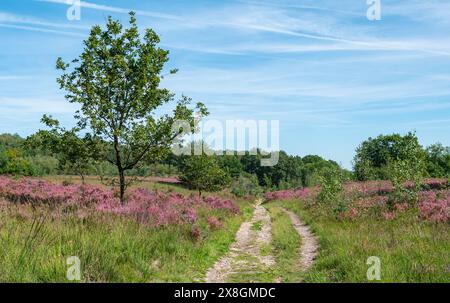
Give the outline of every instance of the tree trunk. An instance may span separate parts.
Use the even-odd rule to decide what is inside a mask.
[[[119,143],[117,136],[114,139],[114,147],[116,155],[116,165],[118,169],[119,175],[120,198],[120,201],[123,206],[125,203],[125,197],[124,199],[126,186],[125,174],[125,170],[123,169]]]
[[[119,169],[119,174],[120,192],[120,200],[122,205],[126,204],[125,203],[125,197],[124,199],[125,193],[125,189],[126,185],[125,180],[125,175],[124,171],[121,166]]]

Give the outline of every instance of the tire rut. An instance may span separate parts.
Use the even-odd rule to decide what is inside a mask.
[[[300,260],[301,270],[305,271],[311,268],[317,255],[318,251],[318,243],[317,239],[311,231],[309,227],[301,222],[300,218],[294,213],[284,208],[282,209],[289,217],[295,230],[297,231],[300,236],[302,240],[300,251]]]

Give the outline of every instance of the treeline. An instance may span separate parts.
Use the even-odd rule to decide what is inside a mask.
[[[446,147],[439,143],[424,148],[419,144],[417,136],[413,133],[403,134],[382,135],[363,141],[356,150],[353,172],[343,169],[335,161],[327,160],[315,155],[309,155],[304,157],[288,155],[285,151],[280,151],[278,164],[272,167],[260,166],[261,152],[254,156],[248,153],[241,155],[235,152],[231,155],[207,156],[177,156],[170,152],[157,160],[147,159],[126,174],[130,176],[178,176],[191,187],[203,191],[213,191],[228,187],[237,195],[257,194],[263,191],[313,186],[319,184],[330,171],[339,171],[344,180],[391,180],[393,174],[406,176],[411,169],[422,177],[450,178],[450,147]],[[117,169],[115,165],[107,161],[84,160],[91,157],[82,157],[79,153],[84,151],[76,146],[77,138],[73,140],[66,137],[60,142],[36,143],[36,137],[43,137],[34,135],[26,139],[22,138],[18,135],[4,134],[0,136],[0,174],[35,176],[64,174],[81,175],[117,176]],[[63,144],[67,148],[54,148]],[[76,164],[81,161],[83,165]],[[101,146],[107,150],[107,146]]]
[[[181,176],[189,174],[189,169],[207,177],[201,182],[206,183],[212,178],[213,168],[221,169],[217,173],[223,173],[221,179],[225,179],[227,185],[233,184],[236,192],[240,194],[261,190],[257,187],[267,189],[286,189],[296,187],[317,185],[320,177],[325,170],[332,168],[341,169],[336,162],[326,160],[318,156],[312,155],[302,157],[288,155],[285,151],[280,151],[278,164],[272,167],[260,166],[261,154],[253,155],[248,154],[240,155],[235,151],[233,155],[192,157],[184,156],[177,156],[170,152],[166,156],[155,162],[148,160],[129,172],[128,176]],[[27,140],[17,135],[3,134],[0,138],[0,173],[5,174],[29,176],[56,175],[61,174],[117,176],[117,168],[111,163],[104,161],[83,161],[83,165],[76,164],[80,155],[71,155],[74,151],[83,152],[80,148],[76,147],[76,141],[66,137],[64,142],[50,142],[50,144],[36,144],[36,135],[30,136]],[[352,178],[352,173],[342,169],[348,178]],[[56,145],[63,145],[71,148],[56,148]],[[195,176],[191,175],[186,181],[193,180]]]
[[[288,155],[286,152],[280,150],[278,163],[274,166],[261,166],[262,153],[258,151],[251,153],[239,154],[235,151],[229,151],[226,155],[176,156],[172,154],[163,163],[175,165],[179,169],[181,178],[184,181],[193,188],[207,191],[212,189],[224,187],[230,185],[232,192],[239,196],[244,195],[254,195],[262,191],[273,190],[278,190],[301,187],[313,186],[319,184],[321,178],[328,170],[338,170],[350,180],[353,176],[351,172],[340,167],[336,162],[327,160],[315,155],[309,155],[304,157]]]
[[[77,165],[76,157],[71,158],[67,153],[54,153],[48,146],[35,144],[33,136],[25,139],[16,134],[0,134],[0,174],[25,176],[64,175],[62,174],[75,175],[96,175],[101,174],[107,176],[113,176],[117,175],[117,170],[115,166],[108,162],[104,161],[85,161],[83,166]],[[168,165],[161,163],[148,163],[130,171],[130,175],[139,176],[174,176],[178,174],[177,168],[172,165]]]

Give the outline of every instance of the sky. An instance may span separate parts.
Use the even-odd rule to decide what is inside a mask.
[[[83,49],[83,42],[93,24],[103,25],[109,15],[126,23],[128,10],[136,11],[140,29],[152,28],[160,35],[162,47],[171,51],[167,70],[178,67],[179,73],[165,78],[163,85],[179,95],[184,94],[207,105],[211,119],[229,120],[278,120],[280,148],[291,154],[301,155],[316,154],[336,161],[349,169],[357,146],[362,140],[382,134],[415,131],[424,147],[439,141],[450,146],[450,2],[446,0],[381,0],[380,20],[368,20],[367,10],[374,7],[365,0],[221,0],[150,0],[90,0],[81,2],[80,20],[69,20],[66,13],[71,6],[64,0],[0,0],[0,133],[8,132],[28,136],[43,126],[38,122],[44,113],[49,113],[67,125],[73,124],[72,116],[76,107],[66,101],[56,82],[58,74],[54,66],[58,56],[68,61],[77,57]]]

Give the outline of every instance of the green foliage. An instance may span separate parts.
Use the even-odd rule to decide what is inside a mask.
[[[0,149],[6,149],[17,148],[15,149],[21,148],[24,141],[23,137],[22,139],[18,134],[11,135],[13,134],[0,134]]]
[[[329,168],[336,168],[343,171],[336,162],[326,160],[318,156],[309,155],[302,158],[298,156],[289,156],[285,151],[280,151],[278,164],[272,167],[264,167],[260,165],[260,154],[256,155],[251,155],[247,154],[241,157],[241,161],[244,171],[251,174],[256,174],[260,185],[268,189],[283,189],[294,188],[304,186],[313,186],[319,184],[319,179],[322,173]]]
[[[55,175],[59,173],[59,168],[60,164],[58,159],[54,157],[50,156],[41,155],[37,155],[32,157],[30,156],[26,157],[26,160],[29,162],[31,166],[33,171],[33,175],[43,176],[46,175]]]
[[[444,147],[441,143],[437,143],[432,145],[427,148],[427,171],[428,175],[432,177],[443,178],[450,178],[450,147]]]
[[[237,155],[222,155],[224,156],[217,157],[218,162],[221,168],[225,170],[231,177],[236,178],[237,178],[242,174],[243,170],[243,165]]]
[[[217,159],[213,156],[209,156],[205,154],[194,156],[188,156],[184,159],[180,179],[186,183],[190,188],[198,190],[200,195],[204,191],[212,192],[221,190],[230,184],[231,178],[219,165]]]
[[[125,172],[141,165],[146,161],[159,159],[170,150],[171,146],[183,131],[174,127],[175,123],[179,120],[187,121],[193,127],[195,120],[193,111],[198,111],[200,117],[208,114],[205,106],[199,102],[194,109],[188,108],[192,100],[184,96],[176,103],[172,114],[167,114],[156,117],[155,110],[161,106],[174,101],[174,96],[169,90],[159,87],[164,66],[168,59],[169,52],[158,47],[160,40],[157,34],[151,29],[147,29],[141,39],[134,12],[130,14],[129,27],[125,29],[121,23],[109,17],[104,31],[98,24],[92,28],[89,38],[84,42],[85,46],[83,53],[69,65],[59,58],[56,67],[64,73],[58,80],[61,88],[67,92],[66,97],[69,102],[78,104],[81,108],[74,116],[78,122],[77,127],[93,137],[98,137],[107,143],[104,147],[108,149],[103,158],[116,166],[119,174],[120,196],[123,203],[126,185]]]
[[[129,171],[129,175],[145,177],[148,176],[153,176],[166,177],[175,176],[179,174],[178,170],[175,166],[171,166],[166,164],[158,163],[152,163],[154,164],[145,165],[141,166]]]
[[[343,192],[344,188],[343,187],[344,177],[340,170],[336,168],[330,168],[325,170],[323,174],[320,178],[320,192],[318,196],[318,201],[321,203],[331,204],[335,204],[339,202],[339,201],[343,199]]]
[[[384,180],[388,179],[391,174],[389,164],[398,161],[405,161],[412,162],[415,156],[425,157],[425,152],[419,142],[415,133],[410,132],[403,136],[399,134],[385,135],[381,135],[376,138],[370,138],[362,143],[356,150],[356,155],[354,159],[354,168],[357,179],[362,181],[367,180],[380,179]],[[418,154],[412,154],[411,151]]]
[[[407,202],[414,205],[418,200],[418,194],[421,189],[421,187],[425,173],[426,166],[422,151],[414,147],[410,147],[413,148],[407,152],[411,154],[405,159],[400,159],[393,161],[388,165],[389,169],[389,179],[392,183],[394,187],[394,192],[390,195],[389,204],[391,208],[397,203]]]
[[[78,126],[68,130],[61,127],[58,121],[45,114],[41,121],[51,130],[40,130],[35,134],[27,138],[26,145],[30,148],[39,148],[59,157],[60,168],[65,172],[74,173],[81,176],[83,180],[85,175],[91,170],[95,162],[100,159],[104,149],[103,142],[97,137],[93,137],[89,134],[85,134],[83,138],[78,134],[81,130]]]
[[[233,194],[239,197],[250,196],[258,196],[262,194],[263,190],[259,185],[256,175],[254,175],[246,173],[242,173],[239,177],[232,182],[231,191]]]
[[[309,155],[302,158],[303,165],[301,168],[302,184],[306,187],[315,186],[320,184],[322,179],[322,175],[327,174],[329,170],[340,170],[342,174],[349,175],[350,173],[341,169],[337,163],[333,161],[328,161],[324,159],[319,156],[313,155]]]
[[[56,174],[58,171],[58,161],[56,158],[43,154],[40,150],[28,148],[24,139],[17,135],[2,134],[0,137],[0,173],[21,176],[33,176],[49,174]]]
[[[33,167],[28,160],[24,158],[20,150],[14,148],[10,148],[2,151],[0,151],[0,174],[6,174],[24,176],[31,176],[35,174]]]

